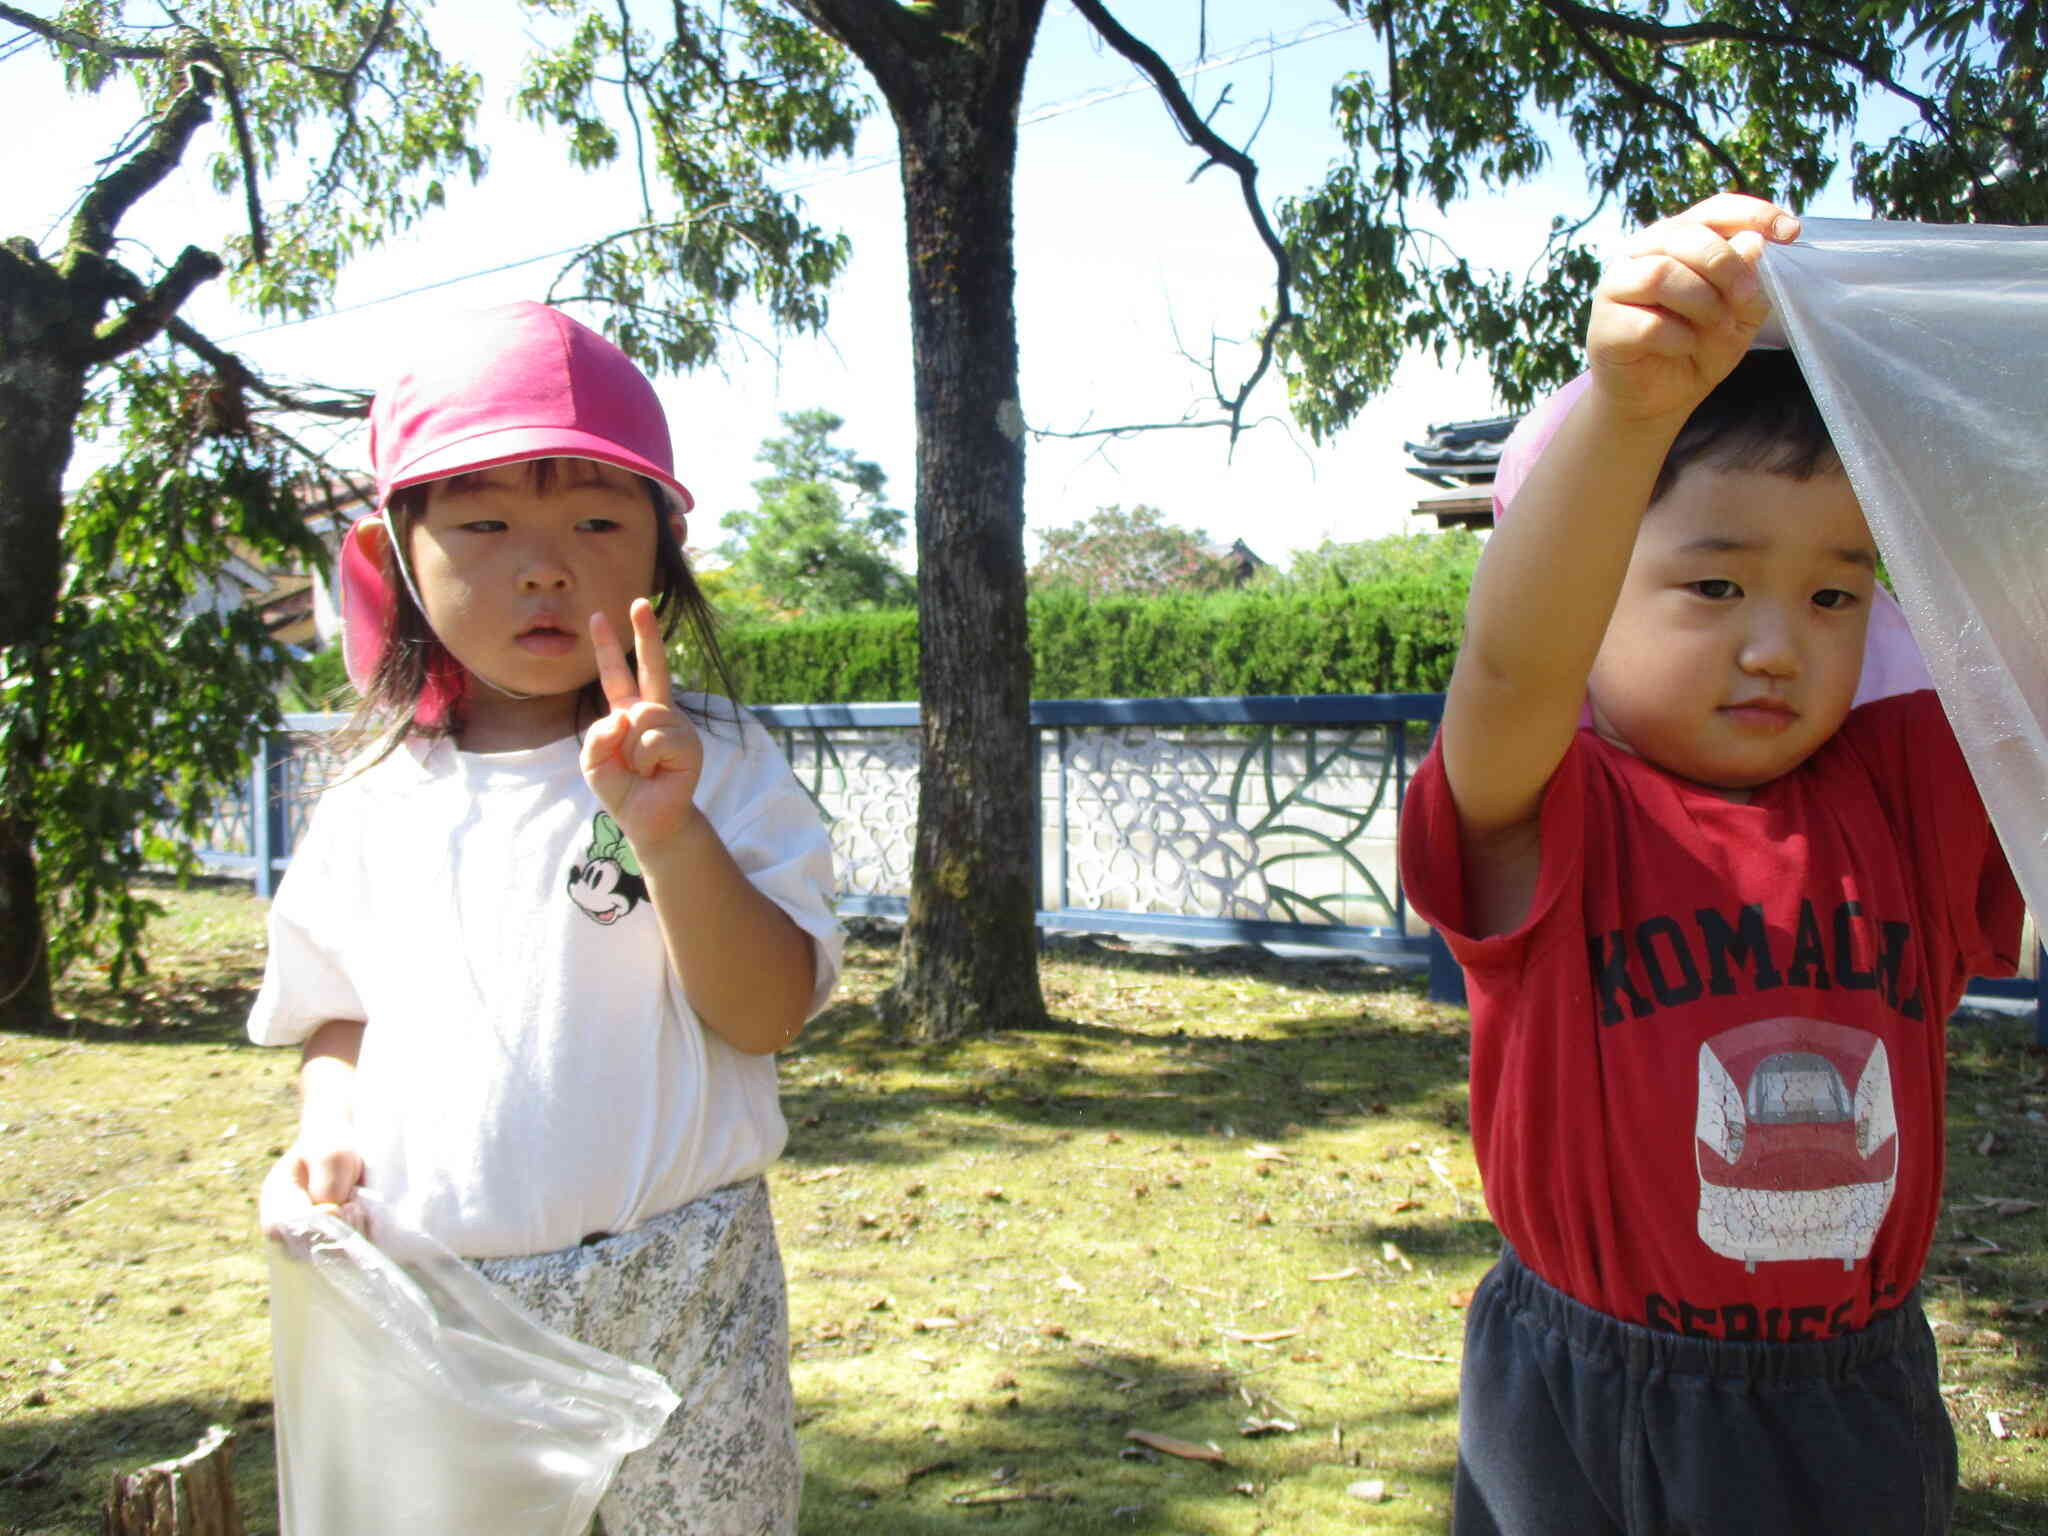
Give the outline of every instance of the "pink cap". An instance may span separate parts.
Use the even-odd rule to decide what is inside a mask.
[[[529,300],[478,312],[470,325],[455,330],[444,350],[416,364],[379,393],[372,404],[370,446],[380,509],[403,487],[510,463],[549,457],[581,457],[612,464],[662,484],[682,514],[692,509],[693,497],[674,476],[670,437],[661,405],[650,382],[624,353],[600,334],[558,310]]]
[[[1932,678],[1895,599],[1881,585],[1875,590],[1859,684],[1851,708],[1882,698],[1933,687]],[[1502,521],[1528,474],[1590,382],[1590,375],[1583,373],[1532,407],[1518,422],[1503,445],[1493,481],[1492,500],[1495,523]]]
[[[671,442],[664,413],[652,385],[625,353],[597,332],[548,305],[524,301],[478,312],[446,333],[439,350],[413,364],[375,397],[371,410],[370,448],[380,514],[399,489],[507,464],[556,457],[584,458],[613,465],[659,484],[678,518],[690,512],[694,499],[674,474]],[[365,690],[379,663],[395,600],[381,560],[373,557],[362,537],[364,519],[352,526],[340,551],[339,592],[345,665],[358,690]],[[442,724],[460,699],[466,678],[452,663],[434,669],[415,715],[423,724]]]

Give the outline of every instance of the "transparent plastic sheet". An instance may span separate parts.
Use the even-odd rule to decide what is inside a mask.
[[[1761,271],[1775,320],[1802,367],[1847,468],[1895,588],[2030,909],[2048,916],[2048,229],[1806,219],[1800,242],[1767,248]]]
[[[651,1442],[679,1400],[656,1373],[543,1328],[432,1238],[402,1229],[369,1201],[375,1245],[336,1216],[319,1210],[268,1249],[282,1536],[358,1536],[371,1531],[431,1531],[440,1536],[582,1536],[623,1457]]]

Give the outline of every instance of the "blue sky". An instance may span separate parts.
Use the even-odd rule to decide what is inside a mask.
[[[1056,429],[1175,419],[1199,399],[1206,380],[1179,353],[1249,333],[1270,293],[1271,269],[1243,214],[1235,181],[1216,169],[1190,183],[1197,160],[1129,64],[1103,47],[1065,0],[1051,0],[1026,90],[1016,202],[1024,414],[1034,427]],[[344,275],[333,316],[286,326],[238,313],[219,284],[196,298],[187,316],[266,370],[374,388],[407,338],[451,309],[542,296],[560,261],[527,261],[631,221],[636,199],[629,169],[594,177],[569,169],[556,147],[501,113],[523,40],[504,0],[471,0],[432,11],[444,52],[484,69],[492,175],[404,239],[358,262]],[[1252,415],[1280,418],[1243,437],[1232,455],[1223,433],[1166,432],[1133,441],[1037,442],[1030,451],[1026,530],[1065,525],[1110,502],[1146,502],[1223,542],[1239,537],[1274,562],[1327,538],[1368,538],[1414,525],[1409,511],[1423,483],[1404,473],[1402,443],[1434,422],[1487,415],[1496,409],[1483,371],[1409,362],[1390,391],[1335,440],[1316,448],[1288,423],[1280,382],[1262,385]],[[699,499],[692,544],[718,542],[717,515],[750,502],[758,442],[779,430],[778,413],[822,406],[847,418],[841,441],[888,470],[893,501],[912,505],[914,447],[900,191],[885,111],[866,126],[853,162],[792,173],[819,221],[851,235],[855,261],[832,297],[833,323],[824,339],[785,338],[695,377],[659,380],[676,441],[679,473]],[[1373,58],[1372,34],[1325,0],[1209,5],[1208,59],[1237,61],[1196,74],[1188,88],[1205,110],[1230,86],[1217,128],[1235,140],[1268,115],[1255,148],[1267,203],[1317,183],[1337,147],[1326,109],[1333,82]],[[42,237],[133,114],[118,102],[65,99],[43,54],[26,54],[0,67],[0,132],[39,151],[9,166],[5,233]],[[1551,214],[1584,206],[1576,165],[1566,161],[1528,189],[1454,208],[1439,231],[1476,262],[1521,268],[1535,254]],[[235,213],[189,169],[147,202],[134,226],[167,256],[188,239],[206,243]],[[1121,0],[1115,14],[1177,66],[1196,64],[1198,7],[1181,0]]]

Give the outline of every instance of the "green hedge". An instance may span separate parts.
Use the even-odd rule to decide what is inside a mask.
[[[1154,598],[1094,599],[1071,589],[1034,594],[1030,608],[1036,698],[1166,697],[1442,691],[1463,629],[1464,581],[1455,576],[1302,589],[1274,586],[1220,594],[1183,593]],[[722,640],[747,703],[839,703],[916,699],[918,646],[914,611],[894,610],[796,621],[736,625]]]

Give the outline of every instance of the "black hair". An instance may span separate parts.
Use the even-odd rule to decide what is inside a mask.
[[[397,567],[396,542],[428,506],[428,483],[394,490],[385,509],[388,532],[382,559],[382,577],[394,601],[379,660],[340,742],[345,752],[376,746],[365,767],[382,760],[410,736],[443,737],[460,731],[460,705],[450,718],[427,725],[414,717],[431,676],[461,673],[461,667],[433,632]],[[664,642],[687,628],[696,675],[690,680],[700,692],[724,696],[738,724],[739,693],[717,637],[717,617],[694,577],[686,554],[676,537],[665,489],[645,476],[636,476],[654,508],[656,536],[654,590],[649,596]],[[592,680],[578,692],[577,728],[610,712],[600,681]],[[563,460],[548,458],[528,461],[531,490],[546,496],[555,486]],[[708,727],[715,723],[712,711],[677,701],[694,720]],[[473,488],[481,473],[449,477],[446,483],[455,488]]]
[[[1670,448],[1651,494],[1652,505],[1668,493],[1684,471],[1700,463],[1715,469],[1759,471],[1801,481],[1841,472],[1843,466],[1805,380],[1791,352],[1779,349],[1751,349],[1692,413]]]

